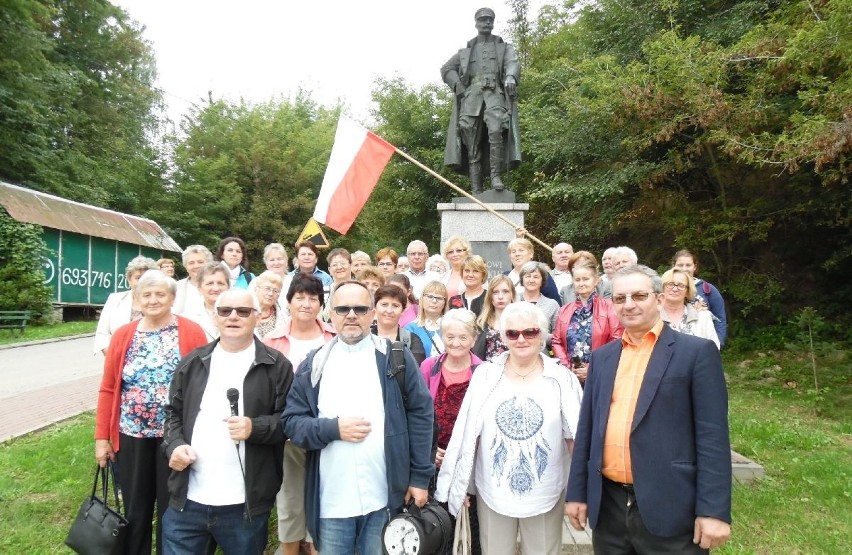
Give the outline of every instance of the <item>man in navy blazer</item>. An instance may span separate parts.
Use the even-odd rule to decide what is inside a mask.
[[[712,342],[676,332],[661,322],[659,313],[662,288],[659,276],[647,266],[633,265],[616,272],[612,281],[612,301],[625,330],[623,340],[609,343],[592,353],[571,464],[565,510],[573,527],[581,531],[587,522],[594,529],[593,542],[596,554],[683,553],[702,553],[725,544],[730,534],[731,510],[731,465],[727,410],[727,392],[719,351]]]

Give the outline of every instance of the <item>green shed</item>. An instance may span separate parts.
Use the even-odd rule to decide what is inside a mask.
[[[102,306],[110,293],[128,289],[123,269],[134,256],[142,255],[157,259],[167,255],[183,252],[179,246],[155,221],[72,201],[0,181],[0,204],[15,221],[42,225],[44,241],[52,252],[44,262],[45,281],[54,289],[53,302],[59,306]]]

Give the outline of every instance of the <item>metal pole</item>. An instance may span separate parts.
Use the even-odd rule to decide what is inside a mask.
[[[395,152],[414,164],[457,192],[466,197],[514,228],[518,229],[520,226],[500,214],[439,174],[410,156],[398,148],[394,146]],[[533,235],[527,232],[526,235],[532,240],[552,253],[552,247],[543,242]]]

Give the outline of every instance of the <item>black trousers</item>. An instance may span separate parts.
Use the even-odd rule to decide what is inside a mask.
[[[684,535],[673,537],[655,536],[646,529],[641,516],[641,508],[637,506],[634,491],[604,478],[600,511],[597,526],[593,531],[593,546],[595,555],[647,555],[706,554],[710,552],[694,544],[692,531]]]
[[[167,482],[170,471],[167,461],[161,450],[162,439],[137,438],[121,434],[119,449],[117,455],[120,467],[120,481],[124,505],[125,515],[129,522],[126,533],[125,555],[150,555],[152,551],[152,524],[155,505],[157,509],[156,544],[157,553],[162,553],[162,519],[169,502]]]

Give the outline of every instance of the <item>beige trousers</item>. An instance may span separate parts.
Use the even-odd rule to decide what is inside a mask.
[[[477,507],[481,547],[483,555],[514,555],[516,551],[516,543],[520,531],[520,554],[525,555],[559,555],[561,551],[564,516],[564,502],[560,499],[552,509],[544,513],[526,518],[518,518],[505,516],[494,511],[479,497]]]

